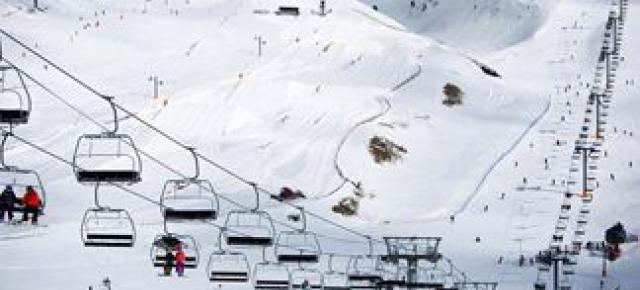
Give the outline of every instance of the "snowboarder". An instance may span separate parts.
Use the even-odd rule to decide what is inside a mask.
[[[504,200],[506,196],[506,193],[504,192],[501,193],[501,198],[499,199]]]
[[[5,210],[7,213],[9,223],[13,218],[14,204],[18,201],[11,185],[7,185],[0,195],[0,222],[4,222],[4,216]]]
[[[32,216],[32,224],[36,225],[38,222],[38,216],[42,205],[42,201],[39,196],[36,190],[31,186],[27,186],[25,195],[24,195],[22,200],[24,205],[24,208],[22,221],[25,222],[28,220],[28,216],[31,212]]]
[[[165,257],[164,274],[166,276],[171,276],[173,266],[175,258],[172,252],[171,248],[167,247],[166,249],[165,247],[166,253]]]
[[[483,210],[485,213],[488,212],[489,206],[487,205],[485,205]]]
[[[455,222],[455,215],[450,215],[450,221],[451,223]]]
[[[184,274],[186,258],[186,255],[182,248],[182,245],[179,244],[177,247],[177,251],[175,256],[176,264],[176,272],[180,278],[184,275]]]

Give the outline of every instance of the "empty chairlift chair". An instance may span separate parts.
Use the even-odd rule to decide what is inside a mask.
[[[302,224],[301,228],[297,230],[280,232],[278,236],[275,248],[275,252],[278,262],[285,263],[294,263],[298,264],[303,263],[318,263],[321,252],[321,248],[316,234],[306,230],[306,217],[304,209],[300,207],[301,224]]]
[[[334,259],[333,255],[329,255],[328,266],[328,270],[323,274],[324,282],[324,290],[349,290],[349,282],[348,277],[346,272],[342,271],[338,271],[334,269]]]
[[[249,283],[251,273],[249,261],[244,253],[227,251],[222,248],[222,238],[224,229],[222,229],[219,236],[218,241],[219,249],[210,255],[207,270],[208,277],[210,282],[222,284],[233,283]]]
[[[288,269],[285,265],[275,262],[263,261],[255,265],[253,272],[254,278],[253,276],[254,289],[290,289],[291,285],[291,278],[290,273]]]
[[[25,82],[21,71],[13,66],[2,62],[0,65],[0,124],[5,124],[16,125],[28,123],[32,107],[30,94]]]
[[[259,209],[259,194],[256,185],[253,186],[256,198],[256,208],[249,210],[236,210],[228,212],[225,222],[225,228],[224,235],[228,246],[245,247],[269,247],[273,245],[274,240],[275,230],[271,216],[266,212]]]
[[[193,156],[195,165],[195,175],[190,178],[166,181],[161,196],[161,207],[164,218],[168,221],[192,221],[196,220],[203,221],[212,221],[216,219],[219,211],[219,200],[210,181],[199,178],[200,169],[197,154],[193,148],[187,148]]]
[[[170,250],[173,253],[180,248],[184,251],[186,257],[185,268],[190,269],[194,269],[198,266],[200,257],[199,256],[199,252],[196,241],[192,236],[186,235],[181,235],[165,232],[164,234],[160,234],[155,237],[151,249],[151,259],[154,267],[163,268],[167,263],[167,254]]]
[[[78,182],[87,184],[93,184],[101,182],[106,183],[136,183],[141,181],[142,164],[139,152],[132,139],[129,135],[117,133],[118,127],[117,111],[112,97],[104,97],[110,103],[114,116],[114,130],[96,134],[85,134],[78,138],[73,158],[74,172]]]
[[[391,287],[397,287],[395,288],[407,286],[403,275],[401,275],[401,269],[400,265],[395,265],[391,263],[385,262],[381,268],[383,272],[383,277],[381,281],[377,283],[377,286],[382,288]]]
[[[81,226],[81,235],[82,241],[85,247],[131,247],[135,244],[136,234],[134,223],[131,217],[127,211],[123,209],[113,209],[108,207],[104,207],[99,204],[98,197],[98,191],[99,183],[95,188],[95,201],[96,207],[87,210],[84,215]]]
[[[300,267],[291,271],[291,289],[303,289],[303,285],[306,280],[310,289],[324,289],[324,277],[322,272],[316,269],[312,269]]]
[[[161,201],[164,218],[170,221],[191,221],[195,220],[206,221],[211,221],[216,219],[219,211],[219,202],[212,185],[208,180],[187,179],[185,180],[168,180],[165,184],[161,197]]]
[[[127,211],[123,209],[113,209],[104,207],[90,209],[85,212],[83,219],[81,233],[82,231],[82,240],[85,247],[132,247],[135,242],[136,235],[133,221]]]
[[[383,274],[379,264],[381,260],[377,257],[372,255],[368,255],[364,256],[354,256],[349,263],[348,274],[349,283],[351,289],[368,289],[375,288],[378,282],[383,281]]]

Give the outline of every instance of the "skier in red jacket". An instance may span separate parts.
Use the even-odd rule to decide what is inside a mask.
[[[38,216],[42,205],[42,201],[39,196],[36,190],[31,186],[27,186],[25,195],[24,195],[22,200],[24,204],[24,208],[22,221],[25,222],[28,220],[28,214],[31,213],[32,215],[32,224],[38,224]]]

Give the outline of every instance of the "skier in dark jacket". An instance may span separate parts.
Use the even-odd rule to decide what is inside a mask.
[[[4,221],[4,214],[6,210],[8,219],[10,222],[13,218],[14,205],[19,201],[16,196],[11,185],[7,185],[5,189],[2,192],[0,196],[0,221]]]
[[[171,276],[175,261],[175,257],[173,253],[171,248],[168,247],[164,250],[166,250],[165,262],[164,269],[164,275],[167,276]]]

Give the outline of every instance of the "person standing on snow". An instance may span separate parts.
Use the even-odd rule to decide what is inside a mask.
[[[184,275],[184,274],[186,258],[186,255],[182,248],[182,244],[177,246],[177,251],[175,256],[176,266],[176,272],[180,278]]]
[[[28,220],[29,213],[33,214],[32,215],[32,224],[38,224],[38,218],[41,206],[42,206],[42,201],[39,196],[36,190],[31,186],[27,186],[25,195],[24,195],[22,200],[25,207],[24,208],[22,221],[24,222]]]
[[[7,185],[0,195],[0,221],[4,221],[4,216],[5,210],[7,213],[9,223],[13,218],[14,205],[18,200],[13,190],[12,186]]]

